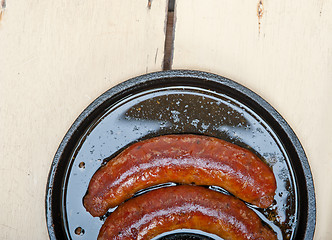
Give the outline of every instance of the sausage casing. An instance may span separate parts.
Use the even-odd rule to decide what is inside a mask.
[[[276,234],[270,229],[263,225],[259,217],[241,201],[235,197],[223,194],[200,186],[180,185],[180,186],[160,188],[133,198],[119,206],[106,220],[99,233],[98,240],[109,240],[150,239],[162,233],[177,229],[196,229],[215,234],[225,239],[259,239],[261,240],[266,239],[271,240],[276,239]]]
[[[110,207],[114,207],[133,196],[139,190],[159,184],[170,182],[185,184],[208,185],[220,186],[242,200],[263,208],[267,207],[272,203],[276,187],[276,182],[272,170],[260,159],[254,154],[248,150],[217,138],[198,135],[185,134],[181,135],[167,135],[153,138],[135,143],[127,148],[95,173],[90,182],[87,194],[84,198],[84,207],[94,216],[103,216]]]

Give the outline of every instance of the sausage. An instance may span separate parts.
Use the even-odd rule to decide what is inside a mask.
[[[213,185],[221,187],[243,200],[262,208],[268,207],[273,201],[276,185],[276,181],[272,170],[254,154],[248,150],[217,138],[190,134],[181,135],[165,135],[138,142],[128,147],[94,174],[89,184],[88,191],[84,199],[84,207],[94,216],[103,216],[109,208],[114,207],[133,196],[139,190],[159,184],[170,182],[182,184]]]
[[[276,234],[269,228],[263,225],[259,217],[240,200],[232,196],[226,195],[200,186],[184,185],[178,186],[166,187],[151,191],[131,199],[119,206],[106,220],[99,232],[98,240],[124,240],[135,239],[139,240],[150,239],[162,233],[177,229],[196,229],[215,234],[225,239],[259,239],[261,240],[266,239],[271,240],[276,239]]]

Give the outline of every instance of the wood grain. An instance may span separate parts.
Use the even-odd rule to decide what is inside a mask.
[[[69,127],[86,106],[102,93],[116,84],[137,75],[162,69],[164,50],[167,0],[116,1],[112,0],[80,1],[23,0],[11,1],[2,0],[0,4],[0,189],[1,194],[0,239],[48,239],[44,213],[44,201],[47,176],[54,153]],[[175,29],[173,69],[185,68],[213,72],[230,78],[248,87],[263,97],[277,109],[296,132],[306,151],[314,177],[318,207],[315,239],[329,239],[332,234],[331,224],[332,198],[332,127],[332,111],[330,105],[332,99],[332,2],[326,0],[290,1],[248,0],[229,1],[223,0],[187,0],[176,2],[174,23]]]
[[[48,239],[44,209],[46,182],[53,157],[62,138],[78,115],[98,96],[114,85],[131,77],[149,72],[162,70],[162,66],[165,36],[165,15],[167,7],[167,0],[152,1],[148,8],[148,1],[126,1],[104,0],[88,1],[74,0],[70,1],[32,0],[25,1],[19,0],[7,2],[5,10],[0,21],[0,155],[1,162],[0,171],[1,212],[0,217],[0,239]]]
[[[189,69],[202,70],[219,74],[232,79],[255,91],[277,109],[295,131],[304,147],[309,160],[315,183],[317,203],[317,223],[315,239],[329,239],[332,234],[331,224],[332,198],[332,130],[331,126],[332,116],[332,64],[332,2],[323,0],[317,1],[288,1],[284,0],[278,1],[259,0],[241,1],[209,0],[202,2],[198,0],[177,1],[175,14],[176,22],[174,46],[173,69]]]

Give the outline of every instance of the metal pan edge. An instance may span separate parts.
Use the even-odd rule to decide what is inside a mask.
[[[298,233],[295,239],[303,239],[308,240],[313,239],[316,222],[316,203],[313,179],[308,161],[302,145],[294,132],[291,128],[278,112],[267,102],[255,93],[247,88],[231,80],[215,74],[200,71],[182,70],[170,70],[172,71],[155,72],[130,79],[115,86],[108,90],[89,105],[77,118],[64,137],[54,157],[49,173],[46,189],[45,208],[45,212],[49,236],[53,240],[60,239],[61,231],[64,231],[61,221],[61,211],[56,211],[60,208],[59,193],[61,192],[63,172],[66,164],[61,158],[70,148],[70,143],[72,139],[76,137],[80,129],[84,128],[87,121],[94,113],[97,109],[102,107],[111,99],[116,99],[118,95],[122,95],[128,93],[145,85],[149,85],[152,82],[160,81],[167,82],[167,80],[174,78],[184,78],[197,79],[208,84],[218,84],[230,89],[230,91],[241,93],[248,101],[254,102],[260,106],[263,115],[268,118],[272,118],[278,123],[275,127],[280,129],[284,136],[286,142],[291,145],[300,162],[293,166],[301,177],[301,181],[306,183],[299,186],[300,190],[300,202],[301,208],[305,208],[305,212],[300,212],[302,221],[298,229]]]

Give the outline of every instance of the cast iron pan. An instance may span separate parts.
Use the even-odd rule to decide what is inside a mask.
[[[128,80],[110,89],[88,106],[73,124],[59,146],[51,167],[46,192],[46,217],[50,239],[96,239],[101,226],[112,209],[103,218],[93,217],[83,207],[82,201],[92,176],[99,167],[132,143],[145,139],[165,134],[191,133],[217,137],[249,149],[262,158],[272,168],[277,180],[277,188],[274,202],[268,209],[260,209],[248,204],[259,216],[265,224],[269,225],[277,234],[279,239],[313,239],[316,218],[314,185],[308,162],[302,146],[293,131],[285,121],[266,101],[250,90],[226,78],[205,72],[176,70],[149,74]],[[183,229],[163,234],[155,239],[221,239],[216,236],[195,230]],[[215,187],[210,187],[217,191],[225,191]],[[172,183],[162,186],[166,187]]]

